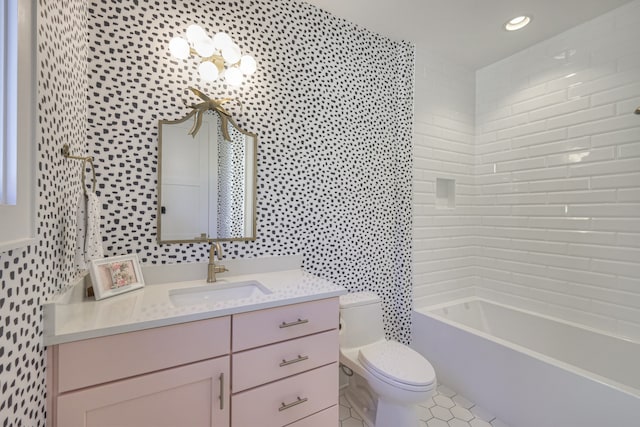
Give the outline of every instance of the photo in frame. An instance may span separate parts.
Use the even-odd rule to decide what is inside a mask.
[[[94,292],[95,299],[99,300],[144,287],[144,281],[138,258],[136,254],[127,255],[105,258],[91,261],[90,268],[90,274]]]

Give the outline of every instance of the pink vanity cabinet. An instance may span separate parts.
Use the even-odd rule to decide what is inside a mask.
[[[231,317],[217,318],[61,344],[49,348],[48,359],[49,378],[48,391],[48,425],[55,427],[170,427],[180,426],[201,427],[229,427],[230,339]]]
[[[255,427],[318,427],[335,426],[338,422],[338,299],[336,297],[234,315],[54,345],[48,348],[48,427]]]

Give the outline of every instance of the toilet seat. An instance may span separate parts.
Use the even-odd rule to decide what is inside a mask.
[[[409,391],[421,392],[433,389],[435,385],[435,371],[429,362],[421,355],[414,350],[400,343],[393,341],[381,341],[374,344],[361,348],[358,355],[358,359],[365,369],[380,380],[397,387]]]

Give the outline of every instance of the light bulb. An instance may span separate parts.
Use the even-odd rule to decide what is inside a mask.
[[[199,40],[194,43],[194,47],[196,51],[202,58],[207,58],[211,56],[215,53],[215,47],[213,42],[211,38],[206,37]]]
[[[225,78],[227,83],[232,86],[239,86],[241,85],[243,80],[243,76],[241,71],[238,67],[233,67],[228,69],[225,72]]]
[[[213,41],[216,48],[216,49],[221,51],[228,46],[232,44],[233,44],[231,37],[227,34],[223,32],[219,32],[213,36]]]
[[[190,50],[188,42],[184,38],[180,37],[174,37],[169,44],[169,49],[172,56],[178,59],[187,59],[189,56]]]
[[[217,80],[219,73],[218,69],[212,62],[208,61],[204,61],[199,65],[198,69],[200,77],[203,81],[210,82]]]
[[[193,44],[207,37],[205,30],[200,26],[196,24],[191,24],[187,29],[186,33],[188,41]]]
[[[224,59],[227,63],[232,65],[237,63],[241,58],[241,52],[239,47],[235,43],[231,43],[225,47],[222,51],[222,55]]]
[[[252,56],[248,55],[244,55],[241,57],[240,64],[240,70],[246,75],[251,75],[256,71],[257,67],[256,61],[255,60]]]

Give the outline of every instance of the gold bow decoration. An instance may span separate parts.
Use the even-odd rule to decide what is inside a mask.
[[[228,123],[232,116],[222,107],[222,104],[232,101],[236,101],[242,106],[241,102],[232,98],[226,98],[215,100],[210,98],[197,89],[190,87],[188,88],[204,102],[193,105],[188,105],[184,99],[183,101],[186,106],[196,111],[196,116],[194,120],[194,124],[188,134],[194,137],[200,129],[202,122],[204,113],[210,110],[215,111],[219,114],[223,136],[226,140],[231,141],[228,131]]]

